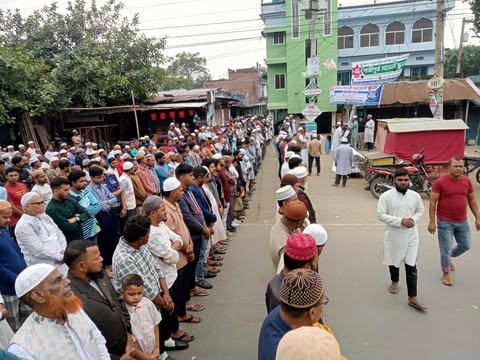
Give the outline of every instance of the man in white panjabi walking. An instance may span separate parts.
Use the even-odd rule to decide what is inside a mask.
[[[408,305],[422,311],[428,308],[417,300],[417,270],[416,266],[418,251],[419,240],[417,224],[424,213],[424,208],[422,200],[419,194],[409,189],[409,175],[407,170],[402,168],[396,170],[394,176],[395,188],[383,193],[380,197],[377,209],[377,218],[385,224],[384,249],[384,264],[388,266],[392,282],[388,289],[391,294],[398,294],[399,290],[399,268],[401,263],[405,262],[406,277],[408,296]]]

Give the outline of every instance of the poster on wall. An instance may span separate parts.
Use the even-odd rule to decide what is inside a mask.
[[[358,85],[377,84],[385,82],[389,82],[397,80],[400,75],[409,56],[409,54],[399,56],[360,62],[352,62],[352,72],[351,85]]]
[[[355,86],[330,86],[330,104],[345,104],[352,105],[373,106],[377,106],[380,104],[383,87],[383,85],[371,85]]]

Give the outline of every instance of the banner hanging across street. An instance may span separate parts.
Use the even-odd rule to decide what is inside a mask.
[[[358,85],[377,84],[385,82],[392,82],[398,79],[410,54],[406,54],[401,56],[358,62],[352,62],[352,72],[351,85]]]
[[[330,86],[330,104],[345,104],[354,105],[373,106],[377,106],[380,104],[383,87],[383,85],[368,85],[358,86],[351,85],[353,86]]]

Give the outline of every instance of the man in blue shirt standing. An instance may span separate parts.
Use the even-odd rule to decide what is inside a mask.
[[[258,360],[275,360],[278,345],[283,336],[291,330],[304,326],[310,326],[319,321],[323,310],[323,306],[326,302],[324,299],[324,290],[323,283],[317,272],[309,269],[299,268],[288,273],[282,282],[280,292],[281,305],[272,310],[265,320],[261,329],[258,346]]]
[[[3,304],[8,311],[7,321],[14,332],[18,330],[24,321],[29,315],[31,311],[25,304],[21,304],[15,292],[15,281],[18,274],[26,268],[26,264],[19,248],[12,238],[8,229],[8,225],[12,214],[12,208],[10,203],[5,200],[0,200],[0,273],[2,274],[0,278],[0,293],[3,298]]]

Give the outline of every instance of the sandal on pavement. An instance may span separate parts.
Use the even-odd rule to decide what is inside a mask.
[[[190,323],[197,324],[201,322],[201,319],[192,315],[188,315],[186,319],[180,320],[177,321],[179,322],[186,323]],[[182,340],[182,338],[176,339],[172,337],[175,340]],[[187,340],[183,340],[184,342],[185,341]]]
[[[202,311],[205,309],[205,305],[203,304],[198,303],[194,303],[194,304],[186,306],[186,310],[191,311],[197,312]]]
[[[194,340],[195,338],[194,336],[189,334],[186,332],[184,332],[184,334],[178,337],[171,336],[172,339],[176,341],[190,342]]]
[[[453,285],[453,281],[452,280],[448,281],[444,279],[442,279],[442,283],[447,286],[451,286],[450,287]]]
[[[415,308],[416,309],[422,311],[426,310],[428,308],[425,305],[416,301],[411,301],[413,302],[408,302],[408,305]]]
[[[388,292],[392,294],[398,294],[399,290],[399,286],[397,285],[395,285],[391,284],[388,288]]]
[[[195,288],[197,289],[195,291],[191,291],[190,294],[192,296],[208,296],[209,294],[208,290],[204,289]]]

